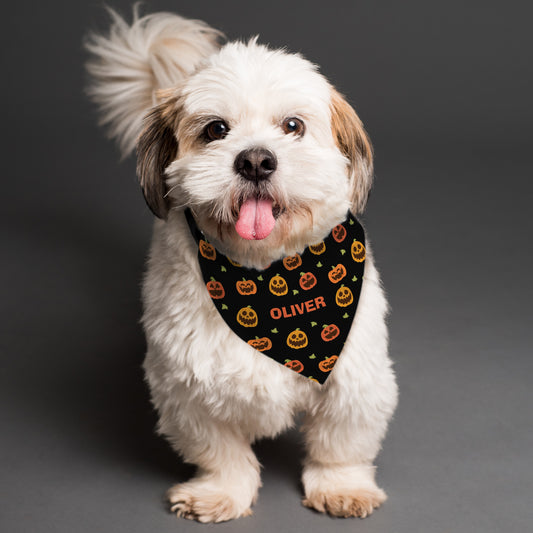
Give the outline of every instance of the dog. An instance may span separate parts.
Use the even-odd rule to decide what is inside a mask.
[[[367,517],[386,500],[386,493],[376,485],[374,462],[397,403],[397,385],[388,352],[387,302],[368,241],[358,305],[340,353],[330,360],[325,383],[303,377],[296,358],[283,365],[239,337],[228,325],[206,285],[193,232],[197,231],[213,253],[225,258],[244,272],[266,273],[286,257],[302,257],[307,246],[320,243],[351,214],[355,216],[363,212],[373,180],[372,145],[355,110],[311,62],[299,55],[261,45],[257,39],[224,43],[223,35],[203,22],[164,12],[141,16],[135,11],[131,25],[111,9],[112,23],[109,34],[89,34],[85,44],[89,52],[90,96],[99,106],[103,122],[126,156],[136,147],[138,176],[146,202],[156,216],[143,289],[143,325],[148,345],[144,368],[152,399],[159,416],[158,430],[186,462],[197,466],[197,476],[168,490],[169,508],[179,516],[204,522],[219,522],[250,515],[261,485],[260,466],[250,446],[258,439],[276,436],[293,425],[296,415],[302,412],[306,448],[302,477],[305,506],[340,517]],[[271,317],[318,311],[320,300],[277,307]],[[301,348],[307,341],[297,328],[299,339],[285,349]]]

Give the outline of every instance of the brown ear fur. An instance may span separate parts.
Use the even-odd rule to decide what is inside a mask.
[[[146,201],[151,210],[157,217],[165,219],[169,209],[169,203],[166,197],[167,191],[165,180],[165,170],[177,155],[178,145],[175,135],[177,116],[176,99],[172,98],[159,105],[145,118],[143,130],[137,142],[137,175]]]
[[[331,124],[334,137],[341,152],[348,158],[350,166],[350,175],[352,182],[352,209],[354,213],[361,213],[364,209],[372,186],[373,174],[373,152],[371,143],[361,121],[354,110],[339,92],[332,88],[331,108],[332,112]]]

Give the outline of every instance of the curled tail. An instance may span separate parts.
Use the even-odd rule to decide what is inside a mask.
[[[220,48],[219,41],[224,35],[201,21],[185,19],[175,14],[162,12],[140,17],[136,8],[131,26],[113,10],[108,8],[112,21],[108,36],[94,33],[88,35],[84,45],[91,55],[86,67],[92,79],[87,92],[99,106],[101,117],[100,123],[107,126],[109,135],[117,141],[124,156],[132,151],[142,127],[142,122],[149,109],[157,102],[156,91],[175,85],[192,73],[200,62]]]

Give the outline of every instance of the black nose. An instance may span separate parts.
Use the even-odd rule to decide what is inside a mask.
[[[234,166],[237,173],[247,180],[258,182],[269,178],[272,173],[277,169],[277,158],[272,152],[263,148],[251,148],[243,151],[239,153],[235,160]]]

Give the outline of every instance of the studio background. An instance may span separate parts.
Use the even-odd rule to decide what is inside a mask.
[[[531,240],[533,95],[531,5],[525,2],[465,1],[248,2],[227,0],[223,2],[151,0],[143,12],[169,10],[204,20],[233,39],[260,34],[260,41],[304,53],[346,95],[363,120],[375,146],[376,182],[364,219],[391,303],[391,349],[400,388],[400,404],[378,460],[378,482],[389,493],[389,501],[369,519],[330,519],[302,507],[299,477],[303,449],[296,429],[275,440],[258,443],[255,448],[263,467],[263,487],[253,517],[217,526],[217,531],[316,531],[403,532],[520,533],[531,530],[533,481],[533,421],[531,312],[533,255]],[[118,151],[98,127],[96,110],[83,93],[86,80],[82,39],[88,30],[105,30],[110,23],[100,2],[12,2],[3,7],[2,52],[2,260],[0,408],[0,530],[7,532],[147,532],[201,531],[212,528],[174,518],[163,501],[166,488],[192,474],[154,431],[155,421],[141,369],[145,343],[140,325],[140,284],[153,221],[136,182],[133,157],[120,162]],[[108,3],[129,18],[131,2],[114,0]]]

